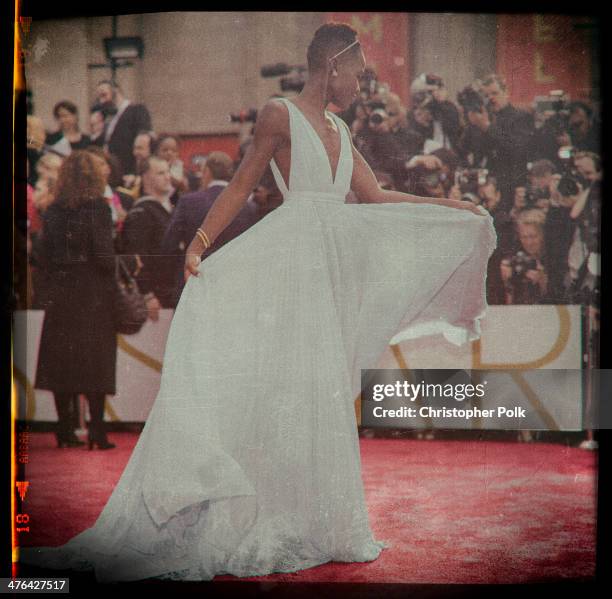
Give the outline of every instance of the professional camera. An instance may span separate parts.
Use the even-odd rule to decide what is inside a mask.
[[[245,123],[249,122],[254,123],[256,122],[257,114],[257,109],[252,108],[250,109],[244,109],[237,113],[230,113],[230,122]]]
[[[378,100],[373,101],[369,101],[364,103],[368,116],[368,121],[370,125],[375,126],[379,125],[389,117],[386,111],[386,106],[385,102]]]
[[[531,281],[525,276],[528,271],[537,269],[537,260],[522,250],[520,250],[510,258],[510,265],[512,274],[510,279],[507,283],[507,287],[511,290],[513,297],[513,303],[524,304],[534,303],[538,301],[540,294],[537,284]]]
[[[560,195],[564,197],[569,197],[577,195],[581,189],[584,190],[590,186],[589,181],[584,178],[578,170],[574,167],[573,159],[575,152],[573,148],[567,150],[569,157],[564,159],[564,166],[562,176],[557,186],[557,189]]]
[[[535,115],[535,124],[538,129],[545,121],[553,117],[556,117],[562,120],[567,120],[569,117],[569,99],[563,90],[553,90],[546,96],[535,96],[533,104]]]
[[[534,188],[528,187],[526,191],[525,199],[526,203],[526,208],[530,208],[535,206],[539,200],[550,199],[550,190],[547,188]]]
[[[280,85],[281,91],[286,92],[291,91],[300,92],[305,84],[306,78],[307,67],[303,65],[288,65],[285,63],[277,63],[272,65],[266,65],[262,67],[260,73],[263,78],[280,77]]]
[[[437,170],[432,172],[425,174],[422,178],[425,185],[430,188],[436,188],[440,185],[444,186],[447,180],[447,175],[443,172]]]
[[[486,184],[489,171],[486,169],[459,168],[455,172],[455,184],[459,187],[461,194],[461,199],[469,201],[478,204],[480,201],[478,194],[478,188],[481,186]]]
[[[410,89],[413,107],[422,107],[431,104],[433,109],[436,103],[433,92],[435,90],[443,87],[443,79],[437,75],[422,73],[412,83]]]
[[[458,102],[461,106],[465,114],[469,112],[481,112],[485,105],[484,97],[475,89],[474,85],[469,85],[459,92],[458,91],[457,98]]]
[[[359,77],[360,93],[356,101],[368,116],[378,109],[386,110],[386,100],[387,96],[390,91],[390,87],[388,83],[378,81],[376,74],[372,69],[366,69],[365,73]],[[387,116],[385,112],[385,115],[381,114],[378,122],[381,122]],[[371,124],[376,124],[376,120]]]
[[[511,258],[510,263],[512,270],[512,276],[518,278],[522,278],[527,271],[537,269],[537,263],[536,259],[530,256],[522,250],[520,250]]]
[[[368,67],[365,70],[363,74],[359,76],[360,96],[360,102],[367,102],[378,93],[383,93],[386,89],[388,92],[388,86],[379,83],[376,72],[372,69]]]
[[[388,115],[385,110],[381,108],[377,108],[370,113],[369,120],[370,125],[375,125],[375,126],[379,125],[387,119]]]

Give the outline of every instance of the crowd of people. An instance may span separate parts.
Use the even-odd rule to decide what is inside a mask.
[[[107,440],[103,419],[105,397],[116,393],[116,333],[115,310],[118,272],[129,271],[145,301],[148,318],[157,322],[162,308],[176,308],[184,282],[183,269],[185,251],[213,202],[232,178],[236,164],[226,152],[213,151],[203,158],[199,155],[187,169],[179,157],[179,140],[174,135],[155,134],[147,106],[130,103],[116,82],[100,81],[89,118],[90,134],[81,131],[77,106],[68,100],[58,102],[53,111],[58,130],[46,132],[41,120],[32,114],[27,115],[27,284],[16,284],[18,307],[45,310],[34,387],[53,391],[58,420],[56,432],[58,447],[74,447],[86,444],[76,436],[78,395],[87,397],[89,408],[88,448],[110,449],[115,446]],[[270,172],[266,172],[234,220],[206,251],[204,257],[214,252],[264,217],[282,201]]]
[[[584,303],[595,306],[598,301],[600,185],[602,175],[600,157],[600,125],[592,107],[585,102],[556,99],[543,110],[521,110],[509,101],[510,90],[503,78],[494,74],[468,85],[458,94],[456,104],[450,100],[442,78],[434,74],[422,74],[413,81],[410,90],[411,110],[407,109],[387,85],[378,83],[372,71],[363,79],[361,99],[342,116],[351,128],[356,146],[372,167],[381,185],[422,196],[462,199],[483,205],[493,216],[498,238],[498,246],[489,263],[487,283],[488,304]]]
[[[28,243],[33,282],[29,305],[35,308],[43,306],[45,299],[45,279],[37,267],[42,259],[38,240],[47,209],[54,200],[56,184],[61,173],[81,150],[97,157],[104,183],[103,198],[110,209],[113,225],[113,249],[130,268],[147,300],[150,317],[155,320],[160,308],[174,308],[180,296],[184,250],[215,199],[230,180],[237,164],[225,152],[215,151],[205,157],[197,156],[188,169],[179,157],[179,139],[171,134],[155,134],[148,109],[142,104],[131,103],[114,81],[100,81],[89,117],[90,133],[81,132],[77,107],[68,100],[58,102],[52,111],[58,125],[55,132],[46,132],[39,118],[28,115],[28,184],[27,189]],[[282,200],[269,171],[248,199],[243,211],[206,252],[208,256],[280,204]]]
[[[412,82],[410,111],[386,85],[377,83],[375,73],[368,71],[362,81],[362,96],[342,117],[350,126],[356,146],[371,165],[382,187],[393,188],[422,196],[466,199],[482,205],[493,214],[499,245],[489,263],[487,297],[489,304],[562,303],[591,302],[596,291],[601,172],[598,119],[589,105],[578,100],[541,115],[513,107],[505,80],[494,74],[465,88],[457,97],[457,105],[449,99],[442,77],[423,73]],[[89,117],[89,133],[81,132],[77,107],[68,100],[58,102],[53,110],[58,130],[47,133],[36,116],[28,116],[28,218],[30,239],[34,242],[42,227],[42,216],[52,200],[61,163],[75,150],[92,152],[102,159],[105,182],[104,197],[112,212],[115,252],[125,255],[149,301],[152,319],[160,307],[174,307],[180,295],[182,254],[192,235],[237,165],[225,153],[213,152],[209,159],[197,155],[187,169],[179,157],[179,138],[153,132],[151,116],[145,105],[130,102],[115,81],[100,81]],[[214,252],[283,201],[269,170],[242,213],[207,253]],[[31,304],[37,306],[35,274]]]
[[[105,437],[102,422],[104,394],[114,394],[116,349],[113,324],[110,319],[118,258],[135,277],[150,319],[158,321],[160,308],[175,308],[182,291],[184,254],[210,207],[230,180],[250,140],[242,141],[237,161],[221,150],[194,156],[188,166],[180,159],[180,138],[155,132],[147,106],[129,101],[116,81],[100,81],[88,119],[89,133],[81,131],[77,106],[67,99],[57,103],[53,110],[58,129],[46,131],[40,118],[27,114],[27,241],[29,294],[17,300],[22,307],[46,310],[35,387],[53,390],[59,417],[58,446],[78,445],[71,413],[76,391],[86,394],[90,407],[90,446],[113,447]],[[423,196],[469,200],[484,207],[492,214],[499,243],[489,262],[487,281],[488,304],[597,303],[599,278],[599,224],[601,171],[598,121],[591,106],[578,100],[541,115],[513,107],[505,81],[495,74],[464,88],[453,103],[440,76],[422,73],[411,85],[411,110],[369,70],[362,80],[362,96],[341,116],[350,127],[355,145],[370,164],[381,186]],[[278,207],[283,200],[269,168],[235,219],[204,254],[204,259]],[[90,369],[71,370],[71,353],[93,355]]]

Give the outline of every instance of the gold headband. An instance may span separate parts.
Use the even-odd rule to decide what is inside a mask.
[[[348,46],[328,59],[328,60],[332,60],[339,56],[341,54],[353,47],[355,45],[359,43],[359,40],[356,40],[353,42]]]

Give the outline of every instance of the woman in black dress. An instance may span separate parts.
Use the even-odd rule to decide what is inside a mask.
[[[45,269],[49,282],[44,308],[45,316],[40,346],[35,387],[53,391],[58,417],[57,441],[59,447],[82,445],[75,434],[70,409],[74,396],[80,393],[87,395],[90,410],[89,449],[96,445],[101,449],[115,447],[106,438],[103,421],[105,394],[115,394],[116,358],[116,336],[112,312],[114,284],[113,226],[110,209],[103,197],[105,185],[100,158],[86,151],[79,150],[72,153],[65,161],[60,170],[54,202],[45,212],[42,231],[36,251],[40,267]]]

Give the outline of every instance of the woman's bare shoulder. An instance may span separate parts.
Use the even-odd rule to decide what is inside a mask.
[[[264,104],[258,114],[255,129],[256,133],[275,136],[289,137],[289,123],[288,108],[282,100],[277,98],[271,98]]]

